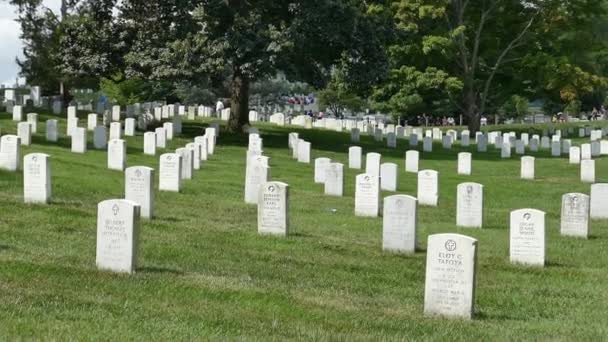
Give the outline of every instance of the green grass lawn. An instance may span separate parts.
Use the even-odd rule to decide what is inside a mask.
[[[536,153],[536,181],[519,180],[520,159],[500,160],[500,151],[489,147],[489,153],[473,153],[472,176],[456,175],[458,146],[447,152],[436,143],[434,153],[421,153],[420,169],[433,168],[440,172],[440,195],[438,208],[420,207],[418,231],[420,252],[410,256],[383,254],[381,247],[382,220],[354,217],[354,177],[362,171],[348,169],[349,134],[260,125],[265,155],[270,157],[272,179],[290,184],[290,223],[295,235],[284,239],[257,235],[257,208],[243,203],[247,137],[220,135],[216,152],[191,181],[184,181],[182,193],[156,192],[155,220],[141,222],[139,270],[132,276],[100,272],[95,268],[96,210],[98,201],[123,197],[123,173],[106,169],[106,152],[92,150],[92,132],[88,133],[90,151],[83,155],[70,153],[70,141],[63,136],[58,143],[47,143],[44,138],[46,114],[41,114],[33,145],[22,149],[22,153],[43,152],[51,155],[53,197],[50,205],[24,205],[22,197],[22,173],[0,172],[0,339],[87,340],[186,340],[223,337],[266,340],[273,339],[366,340],[373,339],[498,340],[529,339],[600,340],[608,336],[608,292],[604,291],[608,280],[608,221],[592,221],[589,241],[559,236],[560,197],[567,192],[589,193],[590,186],[579,181],[579,166],[568,164],[567,157],[551,159],[549,150]],[[456,232],[479,239],[475,320],[467,321],[423,317],[423,306],[426,239],[429,233]],[[509,211],[528,207],[546,211],[547,265],[544,269],[517,267],[509,263]],[[321,185],[313,183],[314,164],[298,164],[287,147],[289,131],[299,131],[302,138],[312,142],[312,158],[327,157],[345,164],[345,198],[325,197]],[[456,185],[469,180],[485,185],[484,230],[466,229],[455,227]],[[404,173],[405,140],[399,140],[397,149],[389,149],[362,135],[363,152],[382,152],[383,160],[400,164],[398,193],[416,195],[416,175]],[[128,140],[127,166],[144,165],[158,169],[158,157],[144,156],[142,134]],[[203,131],[204,122],[184,122],[184,135],[169,143],[169,151],[184,145]],[[608,157],[596,161],[596,181],[608,183]],[[17,132],[9,114],[0,113],[1,134]],[[527,131],[541,126],[511,126],[502,130]],[[65,133],[65,119],[60,120],[60,133]],[[87,123],[83,112],[80,125]]]

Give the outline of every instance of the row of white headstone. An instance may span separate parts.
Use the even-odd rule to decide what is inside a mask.
[[[134,166],[126,169],[126,142],[121,139],[121,124],[113,121],[110,125],[111,138],[108,144],[108,168],[125,172],[125,199],[106,200],[98,204],[96,263],[99,269],[130,273],[134,271],[137,265],[137,249],[140,217],[153,218],[154,204],[154,169],[144,166]],[[207,160],[208,154],[213,154],[218,132],[218,126],[207,128],[204,136],[198,137],[191,143],[173,153],[163,154],[160,158],[159,191],[180,191],[181,180],[192,178],[192,170],[200,168],[201,161]],[[49,203],[51,199],[51,173],[50,156],[42,153],[32,153],[24,156],[23,177],[24,203]],[[19,160],[21,140],[26,139],[29,146],[31,138],[31,131],[36,129],[37,115],[28,115],[28,122],[19,122],[18,127],[18,135],[5,135],[0,138],[0,168],[16,171],[20,168]],[[68,112],[68,135],[72,137],[72,152],[86,152],[86,128],[77,127],[74,109],[70,108]],[[166,124],[154,133],[154,150],[160,135],[162,140],[167,136],[171,139],[176,132],[172,122]],[[56,140],[57,120],[47,120],[47,138],[54,135]],[[96,140],[100,140],[102,128],[105,143],[105,127],[98,126],[95,113],[95,124]],[[93,126],[93,116],[89,115],[89,126]],[[146,154],[152,154],[148,146]]]
[[[136,166],[125,169],[125,199],[109,199],[98,204],[97,231],[96,264],[99,269],[122,273],[131,273],[136,270],[140,223],[140,217],[153,218],[154,196],[154,169],[143,166]],[[216,127],[206,129],[205,135],[195,138],[194,142],[188,144],[183,148],[178,148],[175,153],[166,153],[160,156],[159,173],[159,191],[180,192],[182,180],[191,179],[193,170],[200,168],[202,161],[207,160],[207,155],[213,153],[211,146],[215,146],[217,135]]]
[[[454,234],[429,235],[427,259],[427,269],[425,289],[425,314],[470,318],[473,314],[475,269],[477,240],[465,236]],[[545,223],[545,213],[535,209],[520,209],[512,212],[510,222],[510,261],[517,264],[544,266],[546,250]],[[395,195],[384,198],[383,213],[383,250],[404,253],[412,253],[416,251],[417,199],[407,195]],[[562,201],[560,231],[562,235],[587,238],[589,234],[589,216],[608,212],[608,184],[593,184],[591,193],[595,200],[591,201],[588,195],[576,193],[563,194]],[[366,173],[357,176],[355,199],[355,214],[361,216],[377,216],[380,209],[380,177],[382,177],[381,156],[376,153],[368,153],[366,157]],[[457,226],[481,228],[483,219],[483,185],[475,183],[461,183],[457,189]],[[437,193],[437,171],[423,170],[418,172],[418,197],[424,197],[428,194]],[[314,183],[326,182],[327,167],[332,164],[330,158],[316,158],[315,162]],[[521,178],[534,180],[534,157],[524,156],[521,161]],[[413,173],[418,169],[419,151],[407,151],[406,156],[406,170]],[[349,167],[361,168],[361,147],[356,146],[349,148]],[[459,173],[470,174],[470,153],[459,154]],[[289,144],[298,138],[293,132]],[[428,200],[431,204],[436,201],[436,197]],[[584,160],[583,165],[594,160]]]
[[[289,188],[288,184],[277,181],[270,181],[270,174],[269,157],[263,155],[263,141],[256,128],[250,129],[246,159],[245,182],[244,197],[245,203],[257,205],[258,211],[257,221],[259,234],[285,236],[289,235]]]

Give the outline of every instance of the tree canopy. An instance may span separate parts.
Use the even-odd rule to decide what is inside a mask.
[[[28,81],[52,89],[59,85],[102,85],[110,91],[123,91],[122,98],[132,91],[134,98],[147,99],[163,90],[166,98],[209,102],[215,97],[230,98],[231,115],[228,124],[230,130],[237,132],[248,123],[249,101],[273,103],[277,95],[270,90],[286,85],[276,75],[283,75],[286,82],[303,82],[319,90],[326,103],[342,103],[339,107],[358,107],[365,98],[375,109],[398,116],[463,114],[471,130],[478,130],[480,115],[501,112],[506,108],[523,108],[523,99],[541,100],[548,110],[560,110],[578,100],[582,109],[601,106],[607,100],[608,42],[608,3],[604,0],[308,0],[171,0],[163,1],[133,0],[63,0],[61,13],[54,13],[43,7],[41,0],[9,0],[18,10],[24,45],[24,58],[18,62]]]

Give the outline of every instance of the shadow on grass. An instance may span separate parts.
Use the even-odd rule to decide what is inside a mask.
[[[155,266],[148,266],[146,267],[142,267],[137,269],[137,271],[142,273],[161,274],[165,274],[182,275],[185,273],[184,272],[180,270],[163,267]]]
[[[7,245],[0,244],[0,252],[5,251],[11,249],[11,247]]]
[[[154,219],[158,222],[167,222],[174,223],[183,222],[186,221],[177,217],[161,217],[155,216]]]
[[[481,311],[476,311],[473,316],[474,321],[475,320],[484,321],[525,321],[525,319],[524,318],[520,318],[513,316],[507,315],[506,313],[492,314],[486,314],[485,312]]]

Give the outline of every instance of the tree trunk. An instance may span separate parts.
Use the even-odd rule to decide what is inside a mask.
[[[231,111],[228,123],[228,131],[234,133],[242,133],[244,126],[249,124],[249,89],[250,83],[249,79],[236,70],[232,80]]]
[[[477,101],[477,97],[472,89],[469,89],[466,93],[464,99],[464,106],[465,112],[464,114],[468,121],[467,125],[471,135],[473,135],[480,130],[480,114],[478,108]]]

